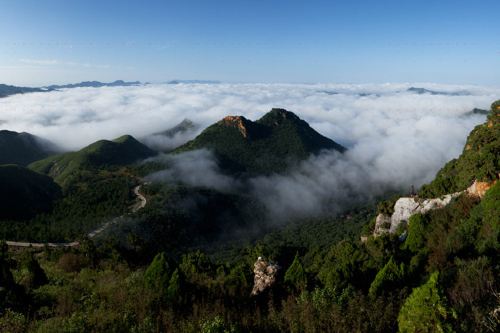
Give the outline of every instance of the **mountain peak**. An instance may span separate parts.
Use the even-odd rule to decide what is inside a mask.
[[[214,151],[222,169],[237,174],[267,174],[285,171],[291,165],[325,149],[332,149],[343,153],[346,149],[332,140],[323,136],[312,128],[308,124],[293,113],[283,109],[274,108],[257,121],[249,120],[242,116],[228,116],[207,128],[195,138],[176,150],[178,152],[205,148]]]
[[[281,108],[272,108],[268,113],[276,115],[278,115],[285,118],[293,116],[292,117],[298,118],[294,113],[285,109]]]
[[[118,143],[119,143],[134,142],[132,143],[138,142],[133,136],[129,135],[123,135],[113,140],[113,142]]]
[[[297,124],[308,126],[306,122],[302,120],[294,113],[281,108],[273,108],[261,118],[256,122],[264,125],[273,127],[278,126],[285,123],[290,122]]]

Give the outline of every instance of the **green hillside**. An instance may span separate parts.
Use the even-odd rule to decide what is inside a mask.
[[[421,197],[436,197],[445,194],[463,190],[470,186],[476,180],[481,181],[490,182],[499,178],[500,170],[500,100],[492,104],[486,123],[476,126],[469,136],[463,151],[459,158],[451,160],[440,170],[433,181],[429,184],[423,186],[419,194]]]
[[[42,175],[20,166],[12,165],[2,165],[0,168],[0,219],[10,219],[17,220],[30,218],[39,213],[48,211],[52,208],[54,201],[60,197],[61,191],[58,185],[49,177]]]
[[[141,143],[131,136],[125,135],[112,141],[102,140],[96,142],[76,152],[72,152],[49,157],[49,158],[32,163],[29,168],[38,172],[51,176],[60,184],[66,184],[70,176],[76,175],[79,171],[86,170],[95,170],[108,167],[126,165],[148,157],[154,156],[156,153]]]
[[[21,133],[5,130],[0,130],[0,164],[16,164],[25,166],[37,160],[45,158],[54,153],[55,146],[51,143],[28,133]]]
[[[273,109],[260,119],[254,122],[240,116],[229,116],[205,129],[202,133],[193,140],[175,150],[177,152],[206,148],[212,150],[218,158],[221,167],[226,170],[235,173],[264,174],[285,171],[290,164],[307,158],[310,154],[318,152],[323,149],[333,149],[341,152],[346,151],[344,147],[318,133],[293,113],[282,109]]]

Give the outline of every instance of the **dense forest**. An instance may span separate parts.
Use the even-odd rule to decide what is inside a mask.
[[[69,248],[17,249],[0,244],[0,332],[205,332],[498,332],[500,320],[500,101],[492,105],[487,121],[473,130],[460,157],[446,164],[433,181],[422,187],[418,195],[425,199],[459,192],[448,205],[413,216],[395,232],[374,234],[376,214],[393,214],[397,198],[381,198],[380,203],[369,203],[337,215],[316,217],[272,226],[264,223],[258,203],[248,197],[178,184],[146,184],[143,190],[148,200],[146,207],[132,214],[127,213],[134,199],[131,189],[139,183],[142,176],[158,167],[153,163],[130,163],[136,159],[154,155],[130,138],[99,144],[75,153],[56,156],[34,164],[34,169],[53,176],[61,187],[62,198],[57,199],[52,210],[23,221],[1,221],[1,238],[37,241],[81,239],[78,247]],[[133,221],[99,239],[89,239],[83,235],[105,221],[125,214]],[[125,164],[97,158],[103,146],[130,157]],[[278,145],[271,149],[304,152],[300,133],[288,142],[292,147]],[[464,192],[475,180],[485,185],[485,193],[478,196]],[[185,146],[211,144],[206,133]],[[238,163],[248,158],[251,168],[228,169],[238,172],[252,170],[254,161],[246,155]],[[232,129],[219,135],[223,138],[239,135]],[[60,164],[79,170],[65,173]],[[201,198],[196,206],[190,205],[192,197]],[[256,290],[259,277],[268,279]],[[288,136],[295,129],[287,125],[285,130]],[[223,132],[218,125],[210,130]]]

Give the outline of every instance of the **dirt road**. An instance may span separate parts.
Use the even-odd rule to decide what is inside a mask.
[[[119,223],[125,216],[138,211],[146,206],[147,200],[145,196],[140,193],[141,185],[137,185],[139,186],[134,187],[133,192],[135,194],[137,201],[131,208],[131,212],[113,219],[87,234],[87,237],[91,239],[95,237],[104,231],[112,225]],[[77,241],[70,242],[64,243],[36,243],[28,242],[6,241],[6,244],[10,247],[25,247],[42,248],[46,246],[53,248],[68,247],[77,247],[81,244]]]

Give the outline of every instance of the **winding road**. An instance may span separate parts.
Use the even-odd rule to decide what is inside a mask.
[[[143,185],[139,185],[133,188],[133,193],[135,194],[137,201],[131,208],[131,212],[112,219],[101,226],[99,228],[95,229],[87,234],[87,237],[91,239],[95,237],[104,231],[112,225],[114,225],[118,223],[126,216],[136,212],[145,207],[147,203],[146,197],[140,193],[141,186]],[[62,243],[55,243],[51,242],[47,243],[20,242],[14,241],[6,241],[6,244],[10,247],[17,247],[21,248],[26,247],[41,248],[48,247],[55,248],[66,247],[70,248],[79,246],[81,242],[77,241]]]

